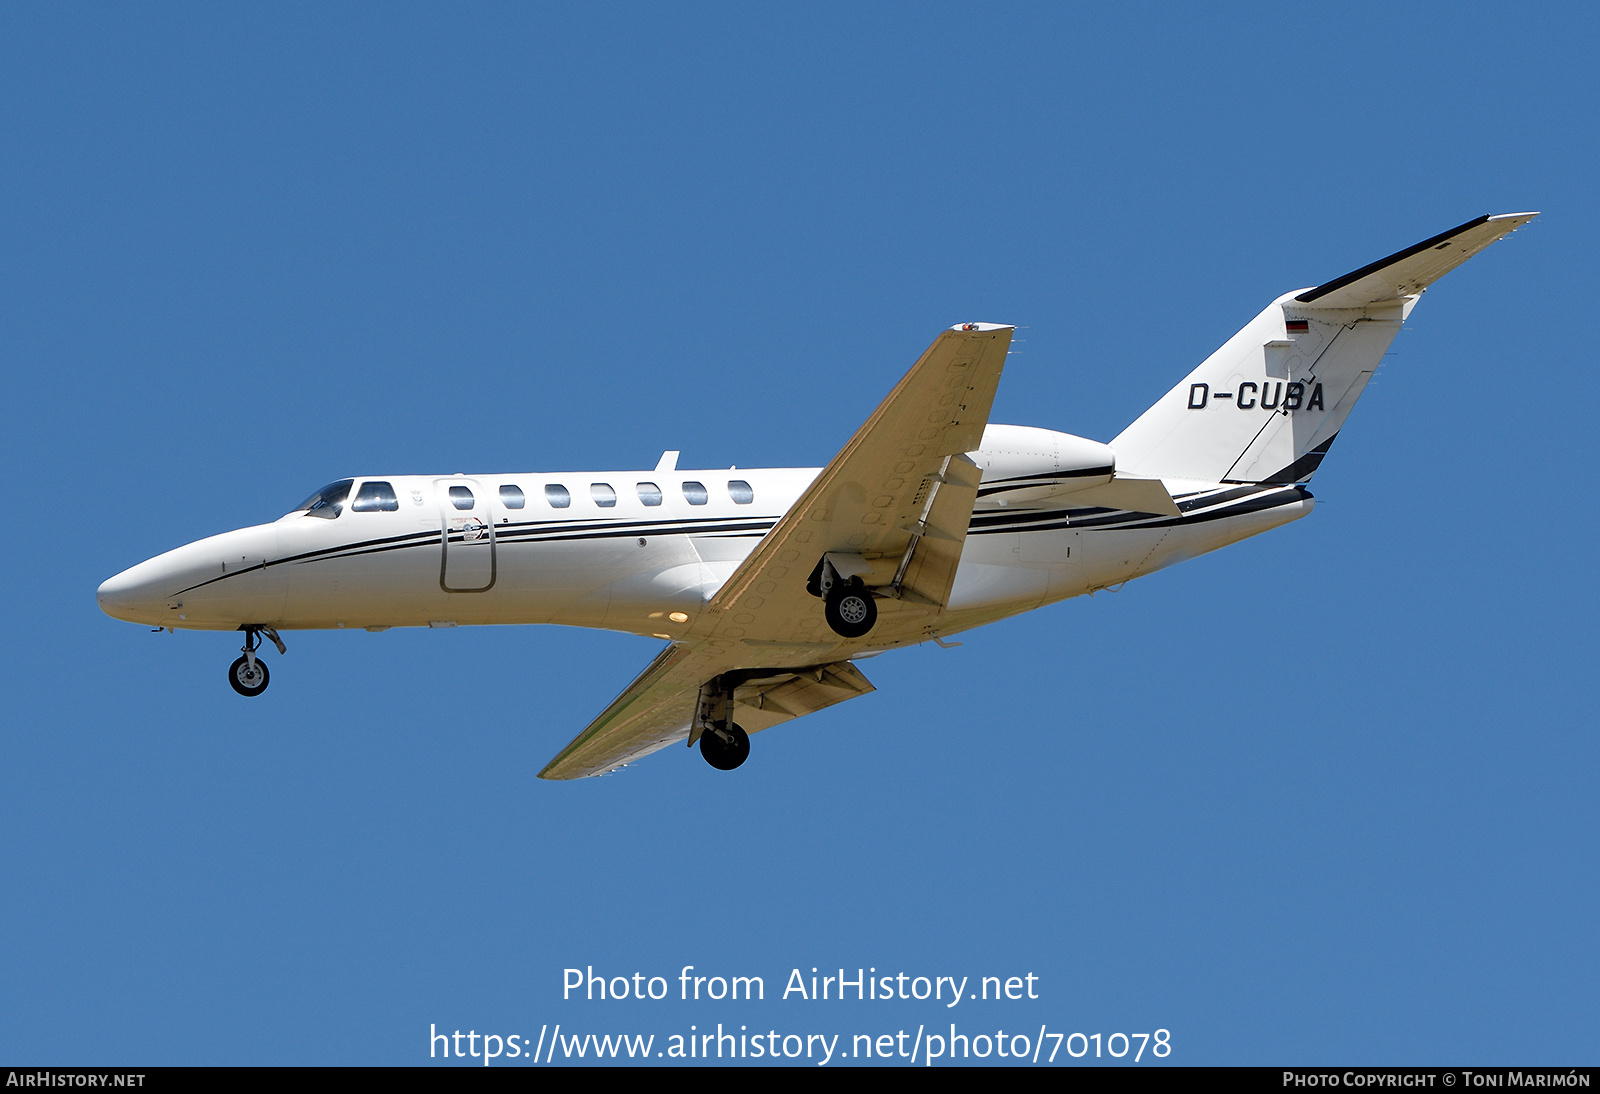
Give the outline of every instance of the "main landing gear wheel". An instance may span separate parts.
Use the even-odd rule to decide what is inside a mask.
[[[238,694],[248,697],[254,697],[265,691],[269,682],[269,674],[265,663],[259,659],[251,659],[241,655],[230,667],[228,675],[229,683]]]
[[[866,635],[874,627],[877,617],[877,610],[874,598],[857,577],[848,583],[834,586],[825,601],[825,618],[831,629],[844,638],[858,638]]]
[[[729,722],[725,728],[714,728],[704,731],[698,740],[703,758],[714,768],[726,771],[739,767],[749,757],[750,745],[748,734],[735,723]]]

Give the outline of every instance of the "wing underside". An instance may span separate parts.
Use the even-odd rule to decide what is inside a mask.
[[[588,727],[539,773],[539,778],[561,780],[605,774],[690,736],[702,693],[701,670],[685,645],[671,645]],[[830,664],[729,670],[717,677],[726,677],[734,702],[733,719],[748,732],[755,732],[876,690],[856,667],[848,661]]]
[[[936,638],[963,547],[982,472],[964,453],[978,450],[1009,346],[1012,327],[969,323],[942,334],[708,603],[682,640],[670,646],[539,774],[543,778],[566,779],[604,773],[676,741],[697,738],[712,691],[732,702],[731,716],[750,733],[874,690],[849,659],[860,654]],[[879,599],[878,623],[864,638],[842,639],[824,623],[821,601],[806,587],[826,558],[845,576],[860,577]]]
[[[674,644],[664,649],[652,663],[592,722],[538,773],[541,779],[571,779],[606,773],[651,753],[687,735],[701,683],[685,670],[690,651],[686,645]]]

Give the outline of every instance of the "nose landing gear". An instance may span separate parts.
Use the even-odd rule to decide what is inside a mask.
[[[254,659],[252,655],[240,656],[229,668],[229,683],[238,694],[249,697],[259,695],[264,692],[269,682],[269,674],[265,663]]]
[[[245,625],[239,628],[245,632],[245,644],[242,648],[243,655],[230,666],[228,674],[229,683],[238,694],[249,698],[262,694],[268,686],[270,675],[265,664],[256,657],[263,634],[276,646],[280,654],[286,653],[286,646],[273,628],[257,625]]]

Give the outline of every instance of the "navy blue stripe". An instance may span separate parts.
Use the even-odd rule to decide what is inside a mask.
[[[1223,491],[1206,498],[1192,499],[1186,507],[1191,510],[1178,518],[1157,515],[1105,510],[1074,510],[1029,514],[1029,521],[1008,526],[970,527],[969,535],[1093,528],[1100,530],[1119,528],[1167,528],[1233,517],[1309,499],[1313,496],[1302,487],[1269,489],[1245,488],[1235,491]],[[1198,512],[1192,511],[1219,503],[1219,507]],[[1099,516],[1087,516],[1091,511],[1106,514]]]
[[[605,522],[533,521],[498,525],[495,529],[496,539],[508,542],[557,542],[565,540],[635,537],[642,531],[650,535],[677,534],[762,535],[777,523],[777,518],[707,518],[673,518],[654,521]],[[432,547],[440,542],[441,530],[429,529],[328,547],[271,560],[247,569],[226,573],[175,592],[175,596],[231,578],[273,566],[307,563],[421,547]],[[451,536],[451,543],[464,542],[458,534]]]

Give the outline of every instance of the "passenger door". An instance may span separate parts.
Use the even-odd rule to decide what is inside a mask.
[[[489,489],[477,480],[458,476],[435,481],[441,510],[441,587],[447,592],[483,592],[493,587],[497,574],[496,549]]]

